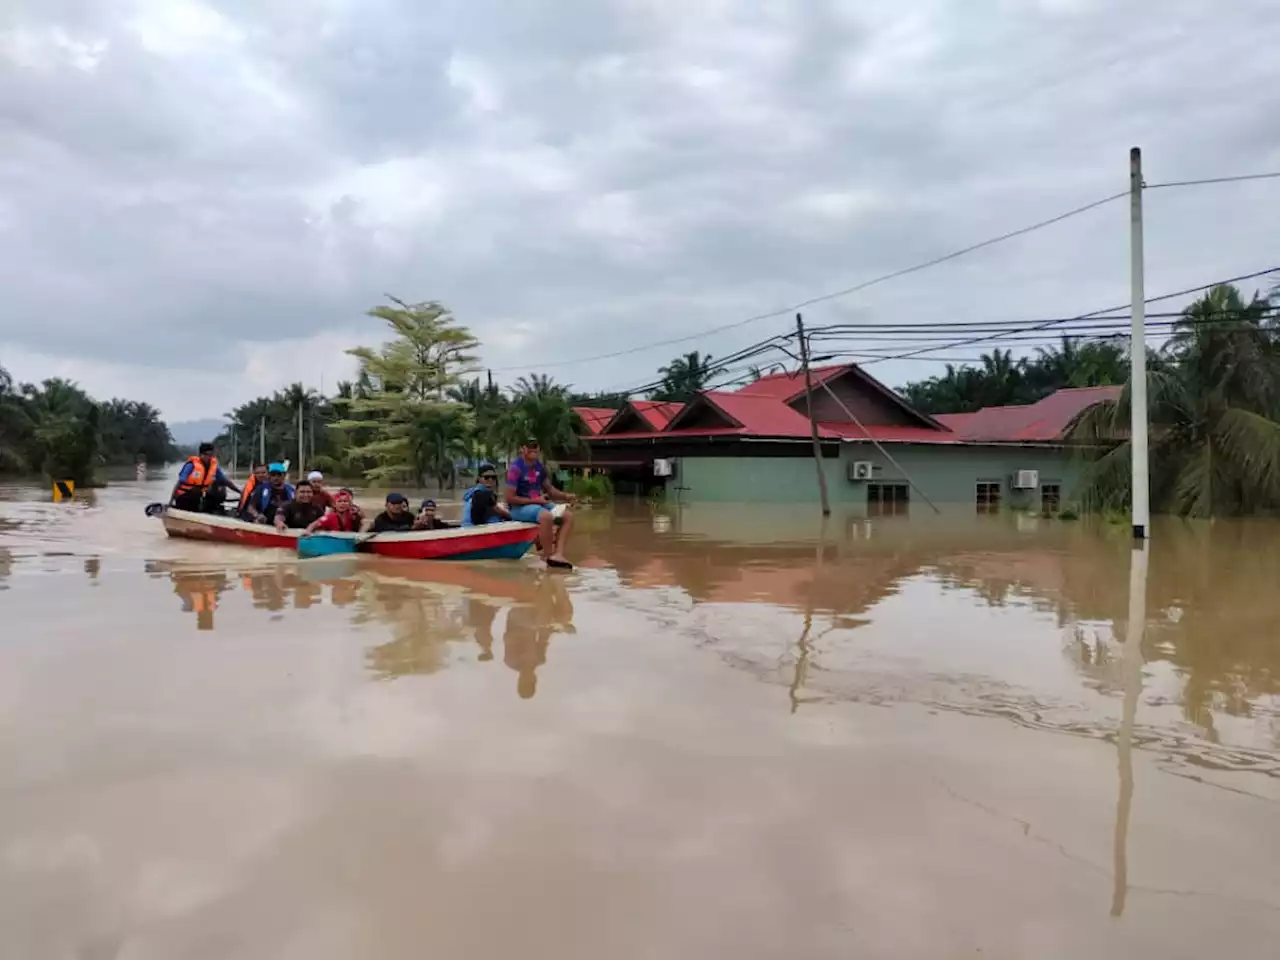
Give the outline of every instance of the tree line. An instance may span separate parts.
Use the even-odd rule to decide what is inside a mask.
[[[97,402],[73,382],[54,377],[39,384],[16,384],[7,370],[0,365],[0,473],[40,473],[59,479],[71,479],[82,485],[93,482],[98,467],[133,464],[141,458],[154,465],[171,459],[177,454],[168,429],[157,409],[145,403],[122,399]]]

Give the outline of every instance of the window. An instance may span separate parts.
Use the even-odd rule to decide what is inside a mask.
[[[909,485],[904,483],[867,483],[867,494],[868,515],[882,516],[903,515],[907,514],[909,502]]]
[[[1055,514],[1059,511],[1061,503],[1061,485],[1058,483],[1046,483],[1041,485],[1041,499],[1042,511],[1046,514]]]
[[[976,485],[976,506],[979,513],[993,513],[999,511],[1002,497],[1002,484],[998,481],[979,481]]]

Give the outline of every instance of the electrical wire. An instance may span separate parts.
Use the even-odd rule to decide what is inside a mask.
[[[1184,187],[1219,184],[1280,178],[1280,171],[1222,177],[1166,182],[1143,185],[1146,190],[1176,187]]]
[[[1148,298],[1143,302],[1147,304],[1161,302],[1194,293],[1198,293],[1217,286],[1236,283],[1279,272],[1280,265],[1244,275],[1220,280]],[[919,355],[956,347],[1005,339],[1009,334],[996,333],[952,342],[932,347],[925,347],[892,356],[883,357],[883,361],[910,359]],[[1127,309],[1130,304],[1122,304],[1117,306],[1084,313],[1072,318],[1060,318],[1042,322],[1016,332],[1027,332],[1055,327],[1065,322],[1093,318]],[[865,365],[882,361],[872,360]]]
[[[1058,215],[982,241],[920,263],[881,275],[840,290],[816,296],[791,305],[681,337],[658,341],[607,353],[548,362],[493,368],[493,372],[508,372],[520,370],[556,368],[631,355],[658,347],[691,342],[715,334],[765,320],[787,315],[813,305],[844,297],[882,283],[934,267],[977,251],[1056,224],[1127,196],[1130,192],[1126,190],[1071,209]]]

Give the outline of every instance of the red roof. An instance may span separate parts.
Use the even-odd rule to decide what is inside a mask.
[[[673,418],[684,409],[685,404],[677,402],[671,402],[638,400],[630,403],[640,416],[657,430],[664,430]]]
[[[613,417],[616,413],[615,409],[588,407],[573,407],[574,412],[582,419],[589,435],[597,435]]]
[[[805,382],[802,372],[783,372],[762,377],[758,380],[744,386],[736,391],[737,395],[768,397],[786,402],[792,400],[805,390]],[[818,387],[823,383],[849,370],[850,364],[811,368],[813,386]]]
[[[1042,442],[1060,441],[1079,414],[1100,402],[1117,399],[1123,390],[1119,385],[1061,389],[1033,404],[988,407],[969,413],[936,415],[936,419],[967,441]]]

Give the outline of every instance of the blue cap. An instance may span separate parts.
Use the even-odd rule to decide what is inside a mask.
[[[269,465],[268,470],[269,473],[286,473],[284,465],[278,462],[274,462]]]
[[[420,507],[420,511],[429,508],[436,508],[436,502],[432,499],[429,498],[422,501]]]
[[[385,499],[387,503],[408,503],[407,499],[403,494],[396,492],[392,492],[387,494]]]

